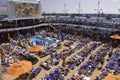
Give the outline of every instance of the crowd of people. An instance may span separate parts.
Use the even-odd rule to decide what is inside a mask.
[[[1,65],[2,63],[3,69],[3,73],[6,74],[7,70],[7,68],[16,62],[18,62],[22,60],[26,60],[32,62],[33,67],[32,68],[30,71],[24,74],[18,76],[15,80],[25,80],[27,79],[32,80],[32,79],[37,77],[38,74],[44,74],[44,76],[40,77],[40,80],[66,80],[66,76],[67,77],[67,80],[90,80],[91,76],[94,75],[93,73],[96,69],[102,72],[101,73],[101,74],[96,76],[95,80],[101,80],[105,78],[108,74],[112,74],[117,75],[120,73],[120,67],[119,69],[120,61],[119,56],[120,51],[119,47],[114,49],[114,51],[111,45],[111,44],[104,42],[106,43],[104,43],[100,41],[94,41],[89,38],[89,37],[77,36],[77,37],[72,34],[68,34],[64,33],[64,39],[68,42],[66,42],[63,44],[59,41],[57,47],[51,47],[51,46],[46,49],[44,49],[34,53],[32,53],[28,51],[28,47],[32,45],[33,44],[29,42],[29,38],[25,39],[27,38],[24,37],[19,40],[13,40],[13,38],[10,42],[6,43],[4,43],[0,46],[4,49],[4,56],[2,56]],[[48,32],[50,33],[45,35],[53,38],[57,40],[60,40],[59,38],[59,34],[54,34],[54,32]],[[67,76],[70,75],[71,72],[72,71],[74,71],[74,73],[68,78]],[[48,72],[47,74],[42,73],[43,69],[44,70]],[[40,64],[36,67],[33,66],[38,63]],[[45,60],[43,60],[42,59],[46,57],[49,57]],[[57,51],[62,48],[64,49],[61,50],[62,51]],[[58,48],[58,45],[62,47],[60,48]],[[106,61],[106,56],[108,56],[108,58]],[[75,71],[74,70],[77,68],[77,71]],[[40,62],[39,59],[41,59],[41,60]],[[53,69],[51,68],[56,67]],[[66,47],[64,48],[63,47],[63,46]],[[20,43],[22,42],[23,44]],[[62,61],[62,65],[61,63]]]
[[[112,50],[112,54],[111,57],[109,57],[108,61],[107,59],[107,64],[106,64],[104,69],[101,70],[101,74],[95,78],[97,79],[95,80],[100,80],[106,78],[104,77],[110,74],[117,75],[119,75],[120,71],[119,65],[120,67],[119,63],[120,63],[119,57],[120,59],[120,48],[115,48],[113,52]]]
[[[97,70],[102,69],[102,67],[104,63],[104,58],[105,56],[108,52],[110,48],[109,49],[109,45],[105,44],[103,44],[105,45],[93,54],[90,55],[92,56],[90,56],[88,61],[87,61],[81,66],[80,67],[77,72],[78,73],[74,73],[71,79],[74,80],[81,80],[87,77],[90,77],[91,76],[93,71],[96,69],[99,69]],[[89,80],[88,78],[87,80]]]

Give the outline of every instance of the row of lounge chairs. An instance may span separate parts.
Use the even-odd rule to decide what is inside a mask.
[[[28,54],[19,53],[19,58],[20,56],[21,60],[26,60],[31,61],[33,65],[37,63],[38,61],[38,59],[32,55]]]
[[[71,41],[67,42],[64,44],[64,46],[69,47],[74,43]]]
[[[78,53],[77,55],[75,55],[70,58],[69,58],[69,60],[66,61],[67,67],[66,68],[61,68],[61,67],[57,68],[55,70],[50,71],[50,73],[45,75],[44,79],[43,80],[64,80],[64,76],[67,76],[69,72],[73,69],[74,69],[75,66],[79,66],[84,59],[84,58],[80,55],[80,53]],[[91,46],[92,48],[95,48],[95,46],[97,46],[98,44],[95,42],[94,43],[91,43],[91,45],[94,45],[94,46]],[[69,50],[66,49],[66,50],[63,50],[64,52],[68,52]],[[76,45],[76,49],[79,49],[79,47],[77,47],[78,45]],[[88,48],[89,50],[91,50],[91,48]],[[67,55],[68,56],[68,54],[66,53],[65,55]],[[84,49],[86,49],[86,47]],[[81,45],[80,46],[81,46]],[[89,46],[88,46],[89,47]],[[73,51],[74,51],[74,50]],[[74,53],[74,52],[73,52]],[[87,52],[86,52],[87,53]],[[42,79],[41,80],[42,80]]]
[[[55,66],[59,64],[59,61],[55,59],[47,59],[47,60],[41,63],[40,66],[46,70],[50,70],[51,66]]]
[[[40,58],[50,55],[50,53],[52,53],[56,52],[57,49],[53,48],[49,48],[44,51],[40,51],[35,54],[38,55]]]
[[[83,75],[87,77],[89,77],[93,74],[92,73],[95,69],[99,69],[99,67],[100,63],[102,67],[104,59],[104,58],[107,54],[110,49],[109,45],[104,44],[104,46],[98,50],[98,51],[91,55],[88,61],[87,61],[81,66],[80,67],[77,72],[77,75],[73,75],[69,80],[83,80]],[[101,80],[101,79],[100,78],[100,80]]]
[[[35,68],[32,68],[30,72],[20,75],[15,79],[13,80],[31,80],[37,76],[40,72],[41,71],[41,67],[39,66]]]
[[[109,58],[107,63],[104,69],[101,70],[101,74],[98,76],[97,76],[95,80],[100,80],[106,78],[104,77],[110,74],[119,75],[120,73],[120,48],[116,48],[114,52],[112,52],[112,56]]]

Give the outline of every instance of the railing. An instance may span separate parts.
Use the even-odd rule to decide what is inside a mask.
[[[5,32],[14,31],[21,30],[34,28],[44,26],[50,26],[54,29],[55,29],[54,25],[66,25],[74,27],[75,26],[80,26],[82,28],[96,28],[101,30],[114,31],[118,31],[120,29],[111,28],[97,27],[93,26],[89,26],[83,25],[74,24],[60,23],[41,23],[43,24],[34,25],[23,27],[14,28],[0,29],[0,32]]]

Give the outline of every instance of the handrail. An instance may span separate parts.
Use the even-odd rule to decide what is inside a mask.
[[[50,27],[51,24],[46,23],[48,24],[45,23],[43,24],[35,25],[23,27],[13,28],[4,29],[0,29],[0,32],[5,32],[14,31],[21,30],[34,28],[42,26],[48,26],[49,25]]]
[[[91,26],[87,26],[81,25],[73,24],[59,23],[51,23],[53,24],[49,23],[43,23],[41,24],[35,25],[23,27],[13,28],[4,29],[0,29],[0,32],[5,32],[14,31],[21,30],[34,28],[42,26],[50,26],[54,29],[55,29],[54,25],[63,25],[74,26],[72,27],[76,26],[80,26],[82,28],[95,28],[103,30],[114,31],[118,31],[120,29],[107,28],[99,27]]]

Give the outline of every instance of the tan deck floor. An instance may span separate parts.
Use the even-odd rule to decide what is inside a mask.
[[[46,73],[47,74],[48,73],[52,70],[60,66],[61,66],[62,62],[62,60],[60,60],[60,63],[56,66],[51,66],[53,67],[49,70],[46,70],[42,69],[41,72],[32,80],[39,80],[39,79],[44,77]],[[102,47],[102,45],[98,46],[95,50],[91,52],[92,53],[88,55],[86,59],[85,57],[85,60],[81,63],[82,64],[77,67],[75,67],[75,69],[70,71],[70,72],[65,78],[65,80],[68,80],[66,79],[71,77],[73,73],[75,73],[80,66],[86,61],[88,61],[89,58],[91,54],[95,53],[98,49]],[[39,56],[33,55],[39,59],[37,60],[39,60],[37,64],[34,65],[34,67],[38,67],[40,64],[42,62],[51,57],[49,55],[45,57],[41,58],[37,57]],[[3,74],[4,80],[13,80],[18,76],[13,76],[6,74],[4,76]],[[92,77],[91,75],[91,80],[94,80],[97,75],[99,75],[99,71],[97,70],[96,69],[93,73]],[[57,51],[58,52],[64,50],[62,49],[67,49],[67,47],[63,46],[64,43],[68,41],[66,40],[63,42],[62,43],[62,48]],[[77,54],[78,52],[84,48],[83,46],[80,50],[75,51],[75,53],[67,57],[67,59],[68,59],[73,56]],[[106,55],[104,65],[106,64],[106,59],[108,58]],[[75,41],[73,45],[77,44],[76,43]],[[86,44],[88,45],[91,43]]]

